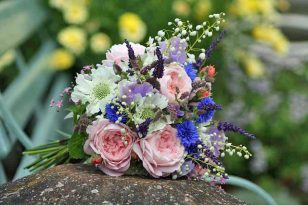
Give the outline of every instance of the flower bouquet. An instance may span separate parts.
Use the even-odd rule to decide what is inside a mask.
[[[159,31],[156,37],[150,38],[146,46],[125,41],[122,45],[113,45],[106,54],[106,60],[95,66],[86,66],[78,73],[72,86],[65,89],[63,93],[68,94],[72,105],[67,108],[70,112],[66,118],[72,119],[74,123],[74,131],[67,139],[61,140],[26,151],[25,154],[41,156],[27,167],[32,171],[43,169],[60,164],[80,162],[91,163],[107,175],[116,176],[133,173],[137,170],[141,170],[155,178],[168,177],[175,179],[181,177],[204,179],[214,182],[222,182],[228,178],[222,163],[219,159],[227,153],[232,156],[235,152],[238,156],[248,159],[251,155],[245,146],[236,146],[229,142],[225,132],[236,132],[254,139],[253,135],[230,123],[212,120],[215,112],[223,108],[212,100],[212,85],[215,75],[215,66],[207,65],[207,61],[226,31],[222,31],[209,45],[207,49],[196,47],[202,40],[212,36],[214,31],[219,31],[223,20],[224,13],[209,15],[210,20],[196,26],[191,25],[189,21],[185,22],[177,19],[167,24],[172,28]],[[62,100],[51,102],[51,106],[62,107]]]

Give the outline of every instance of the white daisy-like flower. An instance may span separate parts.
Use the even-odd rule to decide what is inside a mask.
[[[97,69],[92,69],[90,74],[78,74],[76,80],[76,85],[71,95],[72,101],[76,103],[80,102],[84,104],[88,103],[86,110],[88,115],[92,115],[101,111],[103,116],[105,112],[105,108],[106,104],[110,103],[115,96],[116,98],[117,92],[118,87],[116,82],[120,80],[120,76],[116,75],[113,70],[113,68],[105,65],[97,65]]]
[[[152,94],[154,93],[151,93],[144,97],[137,97],[135,102],[137,106],[136,107],[136,112],[133,117],[133,119],[136,124],[140,124],[144,122],[146,119],[151,118],[153,119],[158,110],[161,110],[167,107],[168,103],[168,99],[164,96],[158,93]]]

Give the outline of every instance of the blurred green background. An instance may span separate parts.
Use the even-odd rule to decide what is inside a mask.
[[[33,159],[22,156],[21,152],[26,148],[61,137],[56,131],[60,129],[69,132],[72,125],[68,122],[61,122],[65,114],[49,108],[49,101],[58,95],[65,87],[69,85],[74,73],[80,70],[85,65],[100,63],[104,59],[106,50],[113,44],[122,43],[125,38],[136,43],[145,43],[149,36],[155,36],[157,31],[167,27],[167,22],[179,17],[197,24],[206,20],[211,13],[226,12],[226,22],[223,27],[228,31],[209,63],[215,65],[218,74],[214,87],[214,99],[225,108],[216,118],[237,123],[256,135],[258,139],[251,142],[239,136],[231,135],[232,141],[247,145],[255,156],[250,160],[245,160],[235,157],[228,157],[224,160],[229,173],[246,178],[256,183],[272,194],[279,204],[308,204],[308,54],[308,2],[304,0],[145,0],[55,0],[43,1],[1,0],[0,5],[0,86],[2,98],[0,117],[0,182],[3,183],[30,174],[22,168]],[[252,204],[263,204],[263,201],[248,191],[226,187],[230,191]]]

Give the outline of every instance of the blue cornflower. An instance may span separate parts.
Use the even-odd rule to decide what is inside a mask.
[[[188,120],[176,125],[177,130],[177,134],[178,136],[181,140],[181,142],[185,148],[187,148],[192,144],[196,142],[199,138],[198,130],[197,129],[193,122],[189,120]]]
[[[121,113],[117,114],[117,113],[119,109],[120,108],[116,105],[112,103],[108,104],[107,104],[105,108],[106,118],[113,122],[119,121],[120,122],[124,124],[126,123],[128,119],[126,114],[125,113]]]
[[[192,63],[191,65],[190,63],[186,65],[185,64],[184,68],[187,74],[190,78],[192,81],[197,77],[197,71],[194,67]]]
[[[198,158],[199,157],[201,153],[200,152],[200,148],[198,148],[198,144],[200,146],[201,144],[202,148],[206,147],[203,142],[199,139],[198,140],[186,147],[186,149],[185,149],[189,155],[190,155],[194,158]]]
[[[198,104],[197,106],[199,110],[202,110],[206,111],[199,115],[199,116],[195,122],[202,123],[209,121],[214,115],[216,109],[221,109],[221,107],[220,106],[216,106],[215,102],[209,97],[202,99]]]

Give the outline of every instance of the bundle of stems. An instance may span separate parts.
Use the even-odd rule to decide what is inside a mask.
[[[26,167],[25,168],[32,172],[35,171],[40,171],[50,167],[56,166],[56,165],[68,163],[70,159],[69,155],[68,146],[68,139],[63,139],[65,140],[58,140],[45,145],[40,146],[24,151],[23,154],[30,155],[38,155],[38,158],[33,162]]]

